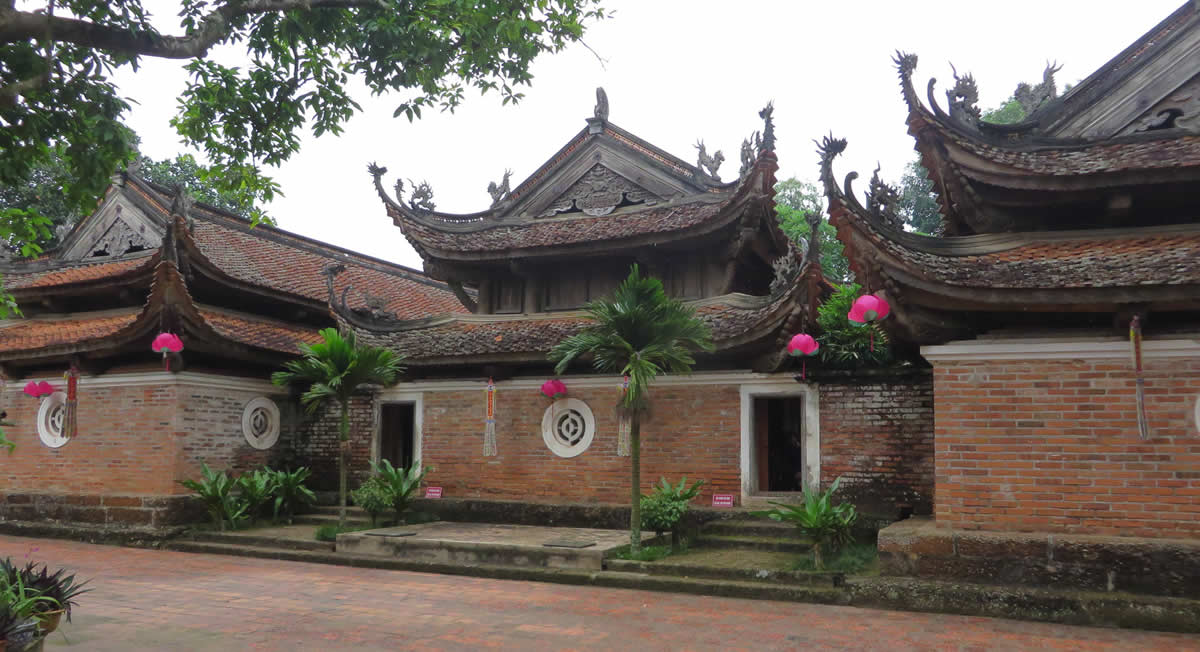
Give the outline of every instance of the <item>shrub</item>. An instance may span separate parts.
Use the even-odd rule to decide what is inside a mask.
[[[379,476],[372,476],[357,489],[351,492],[351,497],[354,503],[368,513],[373,526],[377,524],[378,515],[393,507],[392,492]]]
[[[690,488],[686,487],[687,479],[685,475],[677,485],[673,485],[664,478],[660,478],[660,484],[655,486],[652,494],[642,496],[640,500],[641,505],[642,527],[653,530],[660,535],[669,530],[672,535],[672,548],[677,548],[680,543],[679,525],[688,510],[690,501],[699,494],[700,487],[704,484],[702,480],[696,482]]]
[[[274,477],[274,489],[273,518],[278,519],[281,509],[286,517],[287,523],[291,525],[296,510],[315,501],[316,497],[313,491],[304,484],[312,473],[305,467],[301,467],[292,471],[280,470],[270,471]]]
[[[400,523],[403,514],[409,507],[421,482],[430,469],[426,468],[422,469],[417,461],[408,469],[394,467],[388,459],[382,459],[377,463],[372,462],[372,470],[375,475],[386,488],[390,495],[390,502],[394,510],[396,523]]]
[[[202,462],[202,475],[199,481],[189,479],[180,481],[180,484],[193,491],[203,502],[218,529],[223,531],[227,522],[233,527],[245,516],[246,506],[232,492],[236,483],[224,472],[214,472]]]
[[[35,612],[42,613],[60,609],[64,611],[69,623],[70,622],[72,607],[76,605],[75,597],[92,589],[84,588],[88,581],[76,583],[74,574],[66,576],[66,569],[59,569],[51,573],[47,565],[43,564],[39,567],[31,561],[20,573],[21,580],[26,586],[35,591],[40,595],[50,598],[52,602],[40,602],[35,607]]]
[[[236,479],[236,484],[239,490],[239,499],[244,508],[245,515],[254,523],[261,514],[275,492],[275,474],[268,469],[261,469],[245,473]]]
[[[861,292],[861,285],[850,283],[841,286],[819,307],[817,321],[822,334],[818,339],[821,345],[818,354],[823,364],[835,368],[852,368],[867,365],[883,365],[892,359],[887,333],[876,322],[860,325],[850,322],[847,316]]]
[[[831,497],[837,490],[841,480],[839,476],[825,492],[815,492],[806,487],[803,493],[804,502],[800,505],[794,505],[772,502],[774,509],[755,513],[777,521],[791,523],[813,541],[813,565],[816,570],[822,570],[823,566],[822,559],[823,549],[835,550],[853,540],[852,527],[857,518],[857,513],[853,504],[845,503],[834,505]]]

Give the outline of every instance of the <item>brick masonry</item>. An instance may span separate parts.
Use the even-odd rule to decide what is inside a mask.
[[[286,429],[279,444],[267,451],[254,450],[242,436],[241,421],[244,404],[263,393],[243,388],[231,380],[230,387],[215,386],[209,381],[196,383],[163,373],[161,379],[148,379],[143,383],[90,385],[84,378],[79,390],[76,438],[57,450],[44,446],[37,435],[36,419],[40,401],[23,395],[16,383],[10,383],[2,399],[12,426],[5,431],[18,448],[10,455],[5,454],[0,514],[9,519],[46,518],[83,522],[157,526],[178,520],[173,514],[184,508],[189,491],[177,483],[182,479],[199,477],[201,464],[235,473],[276,462],[287,447]]]
[[[574,458],[559,458],[543,442],[541,420],[550,402],[534,388],[513,389],[501,383],[496,396],[497,457],[482,456],[485,410],[483,389],[425,392],[423,400],[423,463],[432,469],[425,484],[443,487],[446,497],[569,503],[628,503],[629,458],[617,456],[616,388],[571,388],[570,395],[589,404],[596,422],[596,436],[587,451]],[[863,383],[843,378],[820,385],[822,479],[826,485],[840,474],[846,496],[871,514],[893,517],[904,511],[929,514],[933,500],[932,385],[928,372],[875,377]],[[646,492],[660,477],[706,481],[698,504],[709,504],[713,493],[741,494],[741,408],[740,385],[664,385],[653,388],[654,409],[642,426],[642,484]],[[324,490],[336,489],[337,415],[332,409],[305,427],[297,442],[299,459],[314,469],[314,486]],[[379,400],[363,395],[351,407],[351,487],[367,477]]]
[[[842,478],[840,495],[856,504],[861,512],[893,519],[910,514],[931,514],[933,507],[934,480],[933,385],[931,374],[926,369],[889,374],[863,375],[855,379],[821,379],[820,386],[821,477],[825,487],[838,477]]]
[[[967,530],[1037,531],[1120,536],[1194,538],[1200,536],[1200,440],[1194,410],[1200,393],[1200,358],[1154,358],[1146,360],[1145,395],[1151,438],[1142,441],[1138,433],[1134,375],[1129,360],[1115,358],[1091,360],[1045,360],[935,361],[936,519],[939,526]]]

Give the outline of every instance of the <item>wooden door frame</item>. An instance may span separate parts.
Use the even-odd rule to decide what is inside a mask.
[[[370,455],[372,463],[378,464],[381,453],[382,411],[383,405],[408,404],[413,405],[413,459],[415,464],[420,464],[423,459],[423,392],[399,392],[391,390],[384,390],[380,395],[374,406],[374,425],[372,435]]]
[[[786,382],[741,385],[740,389],[741,437],[741,484],[743,505],[748,498],[766,493],[758,487],[758,470],[754,408],[754,398],[798,398],[803,400],[804,473],[803,480],[805,486],[815,488],[820,483],[820,437],[819,390],[816,385],[798,383],[789,376]]]

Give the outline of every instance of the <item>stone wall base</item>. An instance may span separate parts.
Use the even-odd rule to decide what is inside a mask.
[[[183,495],[109,495],[103,494],[81,495],[54,493],[8,492],[0,495],[0,521],[54,521],[70,523],[120,526],[163,527],[203,521],[206,517],[204,509],[194,497]]]
[[[878,547],[882,574],[979,583],[1078,589],[1092,591],[1116,591],[1193,598],[1200,598],[1200,540],[1164,539],[1035,533],[981,532],[937,527],[933,518],[913,518],[890,525],[879,532]]]

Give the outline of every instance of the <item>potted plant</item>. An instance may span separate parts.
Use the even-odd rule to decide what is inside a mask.
[[[66,576],[66,569],[59,569],[51,574],[47,565],[42,565],[40,569],[31,561],[22,572],[22,579],[26,586],[37,591],[39,595],[51,598],[53,602],[39,602],[35,607],[35,616],[39,619],[38,628],[45,636],[56,630],[63,614],[70,623],[72,607],[76,605],[76,596],[91,590],[85,587],[87,581],[76,583],[74,574]]]
[[[7,559],[4,564],[4,573],[0,577],[0,652],[32,652],[40,649],[40,644],[44,637],[38,627],[39,621],[38,608],[54,609],[57,604],[55,599],[41,594],[37,589],[27,586],[24,582],[20,573],[13,574],[7,571],[13,567]]]

